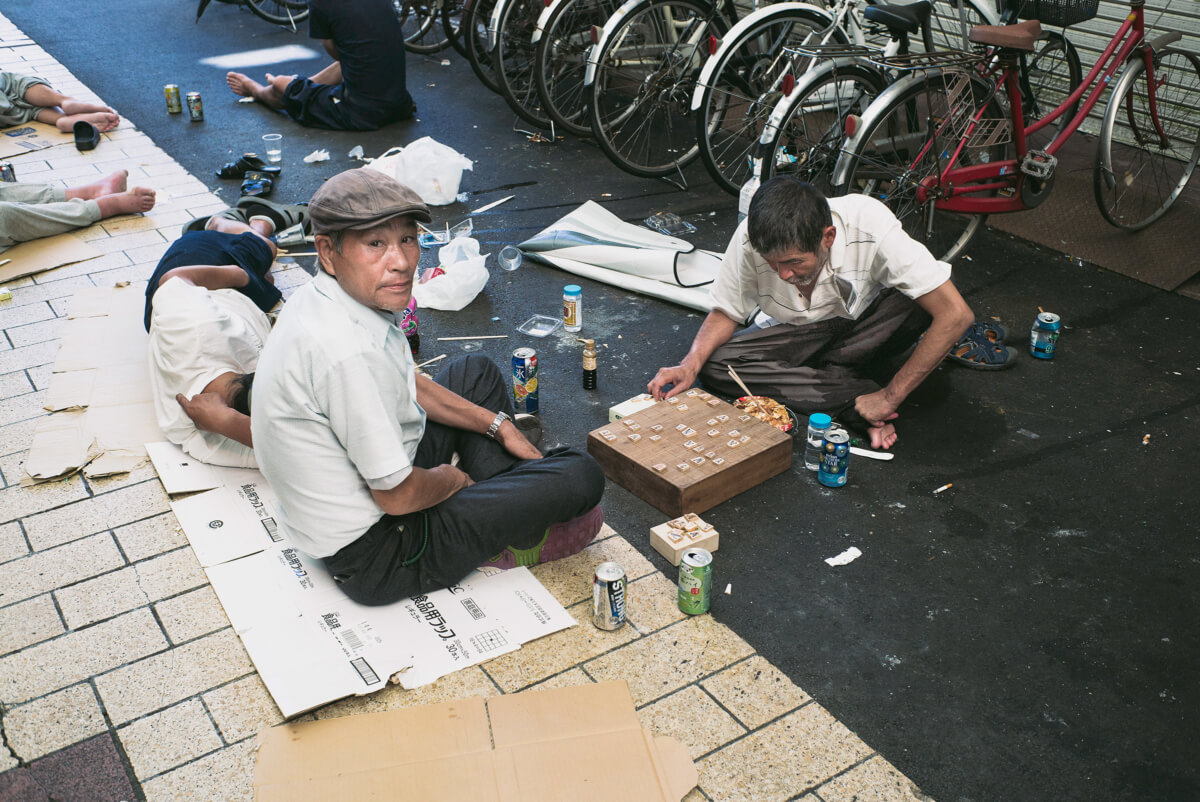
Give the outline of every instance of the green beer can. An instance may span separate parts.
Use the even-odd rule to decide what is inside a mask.
[[[678,602],[679,609],[684,613],[690,615],[698,615],[709,611],[711,604],[712,582],[712,554],[703,548],[691,548],[684,552],[679,563]]]

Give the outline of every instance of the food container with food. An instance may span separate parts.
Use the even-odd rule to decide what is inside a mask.
[[[761,396],[747,396],[737,399],[734,403],[734,407],[767,423],[784,432],[792,432],[796,430],[797,424],[796,415],[787,407],[772,399]]]

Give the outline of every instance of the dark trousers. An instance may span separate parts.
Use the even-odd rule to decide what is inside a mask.
[[[928,327],[932,319],[919,305],[898,291],[885,290],[857,320],[835,318],[805,325],[782,324],[766,328],[751,327],[740,332],[716,350],[700,372],[700,382],[713,391],[728,396],[744,394],[727,372],[730,365],[755,394],[771,397],[803,415],[819,412],[850,419],[849,424],[862,424],[853,408],[855,397],[880,390],[879,384],[863,375],[863,369],[905,352]]]
[[[428,421],[413,464],[422,469],[449,463],[453,453],[459,453],[459,465],[476,483],[429,509],[402,516],[385,515],[361,537],[325,559],[326,568],[352,601],[377,606],[449,586],[510,545],[525,548],[536,544],[548,526],[576,518],[600,503],[605,479],[597,463],[585,452],[571,448],[554,448],[539,460],[519,460],[485,436]],[[508,380],[492,361],[480,355],[468,355],[449,363],[435,378],[436,382],[487,409],[513,413]]]

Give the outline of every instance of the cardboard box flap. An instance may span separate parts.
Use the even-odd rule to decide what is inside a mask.
[[[462,800],[466,802],[501,802],[493,776],[493,757],[487,753],[440,758],[431,758],[421,762],[355,773],[307,779],[303,781],[258,787],[254,798],[258,802],[329,802],[335,800],[352,800],[356,802],[430,802],[437,800]],[[405,745],[409,750],[422,748],[420,734],[415,732]]]
[[[497,749],[550,739],[565,739],[616,731],[637,731],[641,726],[632,704],[627,684],[623,681],[612,681],[588,685],[568,687],[494,697],[487,703],[494,743]]]
[[[646,735],[654,738],[654,746],[661,765],[664,769],[671,792],[671,799],[681,799],[699,784],[698,771],[685,746],[670,736],[653,736],[646,730]]]

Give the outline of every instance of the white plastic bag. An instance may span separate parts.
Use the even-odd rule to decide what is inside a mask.
[[[429,205],[436,206],[454,203],[458,195],[462,172],[473,169],[472,161],[451,148],[429,137],[423,137],[403,148],[396,163],[394,177],[401,183],[413,189]]]
[[[447,311],[458,311],[470,303],[486,285],[489,275],[485,265],[486,255],[481,255],[478,241],[470,237],[457,237],[439,250],[438,256],[443,273],[423,283],[417,283],[413,291],[419,306]]]

